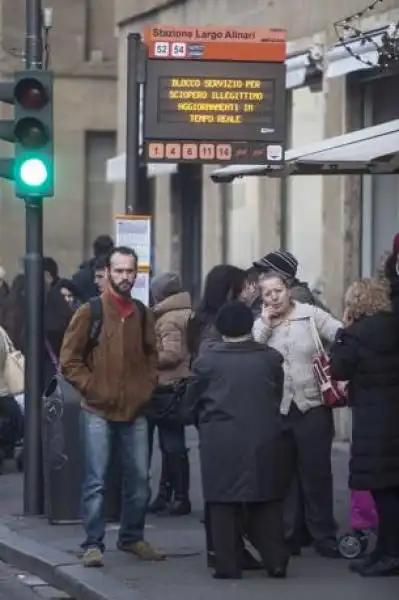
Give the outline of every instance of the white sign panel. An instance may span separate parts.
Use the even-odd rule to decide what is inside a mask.
[[[132,290],[132,297],[140,301],[147,306],[149,306],[150,294],[150,277],[149,272],[139,272],[137,276],[135,284]]]
[[[138,263],[139,268],[149,268],[151,261],[151,219],[147,217],[117,217],[115,221],[116,230],[115,235],[117,246],[126,246],[135,250],[138,256]]]

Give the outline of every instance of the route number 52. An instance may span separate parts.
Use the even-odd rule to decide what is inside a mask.
[[[154,48],[154,55],[158,57],[168,57],[169,55],[169,43],[163,42],[156,42]]]

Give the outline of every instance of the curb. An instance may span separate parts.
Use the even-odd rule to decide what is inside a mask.
[[[75,600],[136,600],[137,592],[97,569],[88,569],[82,566],[78,559],[49,546],[44,545],[13,531],[4,525],[0,523],[0,560],[17,567],[38,577],[53,587],[63,591]]]

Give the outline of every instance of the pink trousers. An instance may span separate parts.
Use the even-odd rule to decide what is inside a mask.
[[[376,530],[378,526],[378,517],[373,499],[371,493],[367,491],[352,491],[350,501],[350,527],[354,530]]]

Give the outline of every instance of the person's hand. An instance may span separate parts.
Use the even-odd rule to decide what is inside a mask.
[[[352,317],[351,319],[350,313],[348,308],[345,308],[343,318],[342,320],[345,327],[349,326],[352,322]]]
[[[273,310],[270,306],[263,305],[261,317],[266,326],[271,326],[273,321],[276,317],[277,316]]]

